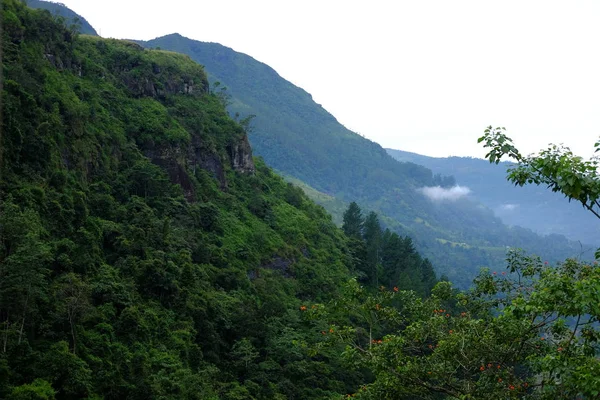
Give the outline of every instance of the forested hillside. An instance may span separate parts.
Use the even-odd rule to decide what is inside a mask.
[[[474,158],[458,157],[439,158],[429,157],[399,150],[387,149],[388,153],[398,160],[405,162],[412,162],[427,167],[437,174],[445,174],[454,176],[458,184],[469,187],[472,197],[489,207],[507,224],[523,226],[542,234],[561,234],[573,240],[578,240],[584,243],[598,244],[600,230],[589,218],[586,211],[578,203],[571,203],[561,194],[550,192],[545,187],[535,186],[519,188],[506,180],[507,169],[513,164],[506,162],[496,165],[491,165],[488,161]]]
[[[80,33],[97,36],[97,32],[96,31],[83,16],[79,15],[61,3],[57,2],[38,0],[26,0],[26,4],[30,7],[34,8],[45,9],[49,11],[54,15],[64,18],[67,26],[74,26]]]
[[[47,11],[31,10],[18,0],[2,2],[4,81],[0,152],[0,399],[147,399],[151,398],[224,399],[330,398],[354,391],[371,379],[366,373],[342,368],[341,345],[319,356],[307,350],[324,339],[303,316],[307,304],[338,299],[348,281],[356,276],[372,292],[378,284],[416,290],[419,296],[427,296],[436,281],[432,266],[416,253],[409,240],[381,229],[375,215],[370,216],[369,234],[348,237],[332,223],[331,217],[296,188],[272,172],[259,158],[254,160],[245,129],[229,117],[218,96],[210,93],[204,69],[186,56],[166,51],[146,50],[131,42],[80,36]],[[383,263],[369,256],[380,252],[388,257]],[[366,252],[359,254],[348,249],[349,242]],[[380,275],[369,274],[377,267],[383,268]]]
[[[378,145],[348,130],[323,108],[314,102],[309,94],[279,76],[273,69],[251,57],[215,43],[204,43],[173,34],[147,42],[139,42],[147,47],[167,49],[185,53],[205,67],[211,81],[221,83],[214,90],[230,103],[230,112],[243,118],[256,114],[249,137],[256,151],[268,164],[308,185],[310,193],[340,219],[338,200],[347,203],[355,200],[362,208],[377,211],[388,228],[412,236],[418,249],[432,259],[438,270],[463,287],[467,287],[481,266],[499,267],[503,265],[507,247],[521,247],[554,260],[580,255],[582,248],[579,243],[570,242],[561,236],[543,238],[526,229],[506,226],[490,210],[466,196],[457,201],[432,201],[422,193],[421,188],[442,184],[448,186],[454,182],[452,178],[434,175],[431,170],[416,164],[397,162]]]
[[[2,1],[3,88],[0,145],[0,398],[9,400],[98,399],[364,399],[539,399],[596,398],[600,392],[598,350],[600,343],[600,266],[571,258],[556,265],[513,249],[507,253],[507,270],[482,270],[468,291],[458,292],[449,281],[437,281],[431,263],[416,252],[411,239],[383,228],[378,215],[351,202],[341,216],[341,231],[300,189],[285,181],[251,153],[246,125],[228,117],[221,94],[210,91],[205,70],[186,56],[161,50],[146,50],[134,43],[80,35],[49,12],[29,9],[19,0]],[[585,205],[597,217],[598,182],[597,161],[583,163],[557,150],[538,157],[523,157],[502,130],[489,128],[481,139],[496,160],[506,153],[519,162],[518,174],[508,177],[516,183],[541,182]],[[433,177],[434,182],[449,184],[449,178]]]

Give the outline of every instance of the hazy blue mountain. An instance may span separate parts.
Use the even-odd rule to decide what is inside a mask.
[[[95,29],[89,24],[87,20],[70,9],[61,3],[37,0],[26,0],[25,2],[30,8],[45,9],[56,15],[60,16],[66,19],[68,25],[74,24],[79,26],[79,31],[84,34],[97,36],[98,35]]]
[[[400,150],[387,149],[388,153],[400,161],[413,162],[424,166],[436,173],[453,175],[459,184],[466,186],[471,189],[471,195],[491,209],[507,224],[524,226],[542,234],[562,234],[574,240],[595,244],[600,242],[600,226],[595,219],[590,219],[587,211],[583,209],[579,203],[571,203],[561,194],[553,193],[542,186],[516,187],[506,180],[506,171],[511,165],[508,161],[496,165],[482,159],[463,157],[434,158]]]

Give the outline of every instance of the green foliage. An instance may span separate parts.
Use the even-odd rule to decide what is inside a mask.
[[[379,288],[410,289],[422,297],[427,297],[437,281],[433,267],[429,260],[423,259],[413,246],[412,240],[408,237],[403,238],[387,229],[383,232],[376,212],[370,212],[364,220],[360,208],[356,203],[351,203],[344,214],[345,220],[343,229],[349,240],[350,254],[352,258],[353,267],[359,281],[374,290]]]
[[[507,156],[513,159],[518,163],[516,167],[509,170],[508,179],[516,185],[523,186],[527,184],[545,185],[554,192],[560,192],[570,200],[575,200],[600,219],[600,206],[598,202],[600,195],[600,177],[597,172],[599,163],[597,159],[587,160],[573,154],[568,147],[553,145],[545,150],[540,151],[538,155],[523,156],[513,144],[511,139],[504,134],[505,128],[497,128],[493,129],[490,125],[485,131],[485,135],[479,138],[478,142],[485,142],[483,146],[491,149],[486,156],[491,163],[498,163],[503,156]],[[596,152],[600,147],[600,141],[595,144]]]
[[[471,189],[470,195],[491,209],[505,224],[524,227],[545,235],[556,234],[563,235],[572,240],[577,240],[583,243],[597,244],[596,234],[597,230],[595,221],[589,219],[588,212],[577,204],[570,204],[561,194],[553,193],[536,186],[519,187],[506,180],[507,171],[514,163],[510,161],[503,161],[498,164],[491,164],[486,160],[469,157],[455,157],[435,158],[398,150],[386,149],[388,153],[398,160],[412,162],[429,168],[435,173],[451,174],[461,186],[466,186]],[[540,254],[546,254],[550,246],[545,246],[544,242],[557,239],[545,237],[531,242],[535,247],[531,247],[530,251]],[[564,239],[562,247],[568,242]],[[553,218],[546,217],[553,214]]]
[[[32,10],[15,0],[2,1],[4,89],[3,94],[0,200],[0,397],[52,399],[99,398],[107,399],[328,398],[344,393],[362,379],[339,368],[339,355],[332,354],[326,359],[311,356],[293,343],[310,338],[311,330],[299,316],[301,303],[334,299],[349,276],[350,259],[345,237],[322,208],[311,202],[302,191],[273,173],[260,159],[253,160],[245,138],[251,119],[238,123],[229,117],[218,96],[209,91],[204,69],[185,56],[169,52],[143,49],[134,43],[75,34],[47,12]]]
[[[372,399],[421,398],[531,398],[542,399],[596,397],[599,389],[595,372],[600,366],[596,355],[600,338],[597,289],[600,284],[600,267],[570,259],[550,269],[536,257],[528,257],[519,252],[511,252],[508,256],[508,273],[484,271],[476,280],[474,288],[467,293],[455,292],[448,282],[441,282],[433,289],[431,297],[421,301],[415,297],[413,292],[385,290],[369,295],[354,282],[350,282],[343,302],[337,301],[311,309],[308,317],[315,320],[317,330],[325,323],[332,335],[313,348],[318,352],[345,344],[345,357],[349,366],[371,370],[375,379],[355,392],[357,398]]]
[[[348,208],[343,215],[343,222],[342,229],[347,236],[353,238],[361,238],[363,231],[364,219],[362,215],[360,207],[355,202],[351,202]]]
[[[10,400],[54,400],[56,394],[52,387],[48,382],[41,379],[36,379],[30,384],[25,384],[18,387],[14,388],[8,398]]]
[[[73,27],[82,34],[92,35],[97,36],[97,33],[85,18],[75,13],[61,3],[42,0],[26,0],[26,3],[30,8],[43,9],[47,10],[54,15],[59,16],[65,19],[67,24]]]
[[[546,255],[551,260],[556,261],[582,253],[580,244],[558,237],[545,238],[518,227],[507,227],[488,209],[468,199],[454,202],[431,202],[419,189],[426,186],[452,186],[455,180],[445,171],[433,171],[413,162],[397,162],[378,145],[347,129],[322,107],[314,102],[309,94],[282,78],[271,68],[247,56],[215,43],[203,43],[174,34],[140,43],[149,48],[159,47],[187,54],[205,67],[217,94],[225,86],[229,111],[234,115],[256,115],[249,137],[255,151],[277,170],[300,181],[311,197],[334,215],[334,220],[341,224],[343,211],[348,203],[355,202],[364,208],[377,212],[384,226],[401,235],[410,235],[419,251],[433,261],[439,273],[444,273],[460,287],[467,288],[482,266],[498,268],[503,266],[506,246],[525,248],[530,251]]]

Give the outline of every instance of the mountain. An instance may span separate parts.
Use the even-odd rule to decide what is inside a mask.
[[[329,354],[313,358],[300,344],[314,345],[323,337],[305,317],[306,304],[331,300],[353,276],[346,236],[332,223],[330,215],[253,156],[244,128],[231,119],[217,96],[209,93],[207,76],[200,66],[182,54],[144,49],[135,43],[80,35],[63,26],[48,13],[27,8],[17,0],[2,1],[4,81],[0,133],[0,399],[134,399],[335,398],[356,390],[365,377],[339,367],[342,347],[333,347]],[[408,259],[420,261],[413,252]]]
[[[67,25],[74,25],[78,27],[78,31],[83,34],[98,36],[96,30],[91,26],[87,20],[64,5],[64,4],[55,2],[39,0],[26,0],[25,2],[30,8],[43,9],[47,10],[54,15],[65,18]]]
[[[522,187],[517,187],[506,180],[506,172],[512,163],[504,162],[496,165],[482,159],[462,157],[434,158],[399,150],[386,149],[390,155],[400,161],[411,162],[427,167],[435,173],[451,175],[455,177],[458,184],[466,186],[470,189],[473,197],[493,210],[506,224],[523,226],[542,234],[561,234],[571,239],[596,245],[600,244],[600,229],[594,220],[590,219],[587,211],[582,208],[578,203],[569,203],[564,196],[550,191],[543,187],[530,186]]]
[[[217,91],[229,105],[230,114],[244,117],[256,114],[249,138],[257,154],[277,170],[303,182],[317,201],[322,201],[330,212],[339,212],[339,201],[346,203],[356,200],[363,208],[379,212],[383,223],[392,229],[411,236],[420,250],[431,259],[438,270],[460,285],[468,286],[480,266],[498,268],[503,265],[507,247],[521,247],[550,259],[560,259],[581,254],[581,246],[558,235],[545,238],[517,226],[507,227],[487,208],[470,196],[463,196],[453,201],[433,201],[423,192],[423,188],[444,184],[449,187],[453,182],[452,177],[436,176],[429,169],[411,162],[397,162],[381,146],[347,129],[322,107],[314,102],[311,95],[282,78],[270,67],[248,56],[216,43],[206,43],[189,39],[176,33],[146,42],[138,42],[148,48],[160,48],[184,53],[204,66],[211,82],[219,82],[220,86],[213,85],[213,90]]]

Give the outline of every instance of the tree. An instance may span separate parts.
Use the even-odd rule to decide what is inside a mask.
[[[484,142],[484,147],[491,149],[485,156],[492,163],[499,163],[502,157],[507,156],[517,162],[516,166],[510,169],[507,178],[516,185],[523,186],[527,184],[545,184],[554,192],[559,192],[563,194],[570,200],[575,200],[579,202],[596,217],[600,219],[600,177],[598,173],[599,159],[585,160],[580,156],[575,156],[569,148],[561,145],[550,145],[547,149],[540,151],[538,155],[523,156],[513,144],[513,140],[504,134],[505,128],[493,128],[489,126],[485,131],[483,136],[478,139],[479,143]],[[594,144],[595,152],[600,151],[600,140]]]
[[[438,282],[429,299],[405,301],[411,292],[385,290],[361,301],[363,306],[374,305],[381,326],[394,326],[392,333],[369,337],[370,343],[358,334],[365,329],[356,323],[349,327],[333,328],[347,345],[345,354],[350,364],[360,368],[366,368],[374,374],[374,381],[356,393],[358,398],[421,398],[434,399],[440,396],[457,399],[512,398],[549,399],[564,398],[597,398],[600,394],[600,360],[597,356],[600,348],[600,268],[597,263],[569,259],[551,268],[538,257],[529,256],[518,250],[510,250],[507,256],[507,270],[499,273],[484,269],[474,282],[474,287],[468,292],[456,293],[449,282]],[[599,183],[596,160],[585,161],[575,156],[566,148],[554,146],[536,156],[523,157],[503,132],[503,128],[493,129],[489,127],[480,141],[491,149],[487,156],[492,163],[507,155],[518,162],[507,178],[519,186],[530,183],[545,184],[551,189],[579,202],[598,218]],[[397,297],[403,301],[392,301]]]
[[[502,157],[507,156],[518,163],[508,171],[507,179],[516,185],[523,186],[527,184],[545,185],[554,192],[561,193],[570,200],[575,200],[596,217],[600,219],[600,177],[598,170],[600,164],[598,159],[585,160],[581,157],[574,155],[570,149],[562,145],[551,145],[546,149],[541,151],[536,155],[523,156],[513,144],[512,139],[505,135],[505,127],[493,128],[489,126],[485,131],[483,136],[478,139],[479,143],[484,142],[484,147],[491,149],[485,156],[492,163],[499,163]],[[600,140],[594,144],[595,152],[600,151]],[[596,259],[600,258],[600,248],[595,253]]]
[[[342,228],[344,232],[348,237],[361,239],[363,230],[364,220],[360,207],[358,206],[356,202],[351,202],[348,208],[343,215],[343,223]]]
[[[371,284],[378,287],[379,277],[379,271],[381,264],[381,255],[382,233],[380,224],[376,213],[372,211],[367,216],[363,225],[363,233],[366,246],[367,254],[366,264],[367,270],[365,271]]]

